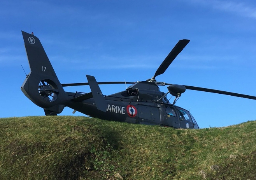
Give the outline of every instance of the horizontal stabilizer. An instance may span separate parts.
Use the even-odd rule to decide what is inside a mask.
[[[86,75],[86,76],[88,80],[89,85],[92,92],[93,98],[95,102],[97,109],[102,110],[100,111],[106,112],[107,108],[107,104],[105,100],[104,96],[103,96],[98,84],[94,76]]]

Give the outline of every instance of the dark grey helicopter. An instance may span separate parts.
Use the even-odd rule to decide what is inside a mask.
[[[157,125],[168,126],[176,128],[185,128],[198,129],[199,127],[194,118],[189,111],[175,105],[178,99],[187,89],[221,94],[252,99],[256,100],[256,97],[247,95],[223,91],[193,86],[171,84],[163,82],[157,82],[155,79],[158,75],[163,74],[176,57],[190,41],[185,39],[179,41],[165,59],[159,67],[152,78],[145,81],[131,82],[97,82],[93,76],[87,75],[88,83],[81,83],[61,84],[49,60],[39,39],[32,34],[22,31],[24,41],[31,72],[26,78],[21,88],[22,92],[35,104],[44,109],[45,115],[58,115],[66,106],[85,114],[90,116],[107,120],[152,125]],[[99,84],[126,84],[133,84],[125,90],[108,96],[104,96],[99,88]],[[86,93],[68,92],[64,91],[63,87],[72,86],[80,86],[83,85],[90,85],[91,93]],[[166,97],[169,92],[172,95],[176,97],[173,103],[170,103]],[[161,92],[158,86],[164,86],[167,85],[168,92],[167,93]]]

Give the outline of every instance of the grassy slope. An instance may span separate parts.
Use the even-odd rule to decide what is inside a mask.
[[[217,128],[194,130],[177,130],[170,128],[155,126],[149,126],[105,121],[97,119],[91,119],[83,117],[76,117],[61,116],[57,117],[32,117],[0,119],[0,179],[204,179],[252,179],[256,177],[256,122],[249,122],[238,125],[225,128]]]

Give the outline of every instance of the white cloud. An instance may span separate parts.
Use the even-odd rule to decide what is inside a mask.
[[[228,12],[231,12],[236,14],[240,16],[243,16],[252,18],[256,19],[256,4],[250,4],[242,2],[234,1],[227,1],[213,0],[209,1],[203,0],[193,0],[194,3],[199,3],[201,4],[210,6],[216,9]]]
[[[17,62],[21,63],[24,59],[25,56],[19,55],[0,55],[0,65],[4,65],[11,64],[9,65],[16,64]]]
[[[20,33],[16,32],[15,33],[13,32],[0,32],[0,39],[15,40],[20,40],[22,38],[21,34],[21,30]]]

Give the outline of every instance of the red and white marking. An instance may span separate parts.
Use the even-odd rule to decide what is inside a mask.
[[[129,116],[131,117],[135,117],[137,114],[137,110],[135,106],[131,105],[127,105],[126,109]]]

